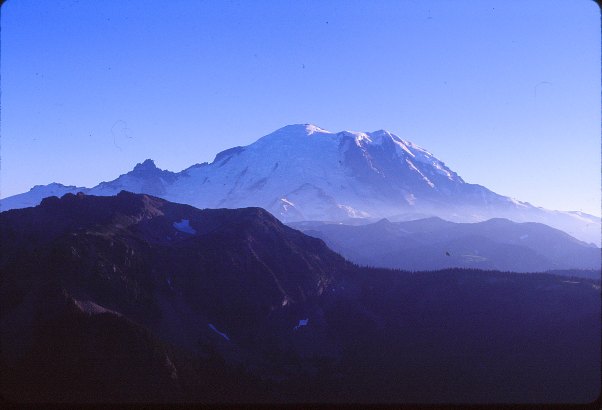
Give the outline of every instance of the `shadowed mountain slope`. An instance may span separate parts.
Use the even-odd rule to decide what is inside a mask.
[[[129,402],[274,403],[351,402],[363,404],[417,402],[587,402],[598,396],[600,383],[600,282],[542,274],[527,275],[459,269],[415,274],[393,270],[360,268],[344,260],[321,241],[286,226],[260,208],[200,210],[149,196],[123,192],[111,198],[77,194],[46,198],[39,207],[0,212],[0,342],[1,395],[10,402]]]

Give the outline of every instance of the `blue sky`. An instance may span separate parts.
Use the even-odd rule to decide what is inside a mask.
[[[113,179],[148,157],[154,159],[159,167],[178,171],[198,162],[211,161],[217,152],[236,145],[245,145],[289,123],[313,123],[330,130],[372,131],[384,128],[429,150],[469,182],[484,185],[496,192],[552,209],[579,210],[600,216],[600,12],[593,0],[497,1],[478,0],[262,1],[190,0],[158,1],[64,1],[8,0],[1,8],[1,140],[0,197],[27,191],[33,185],[54,182],[87,186]]]

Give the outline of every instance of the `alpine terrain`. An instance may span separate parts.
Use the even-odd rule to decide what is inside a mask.
[[[198,164],[176,173],[158,169],[151,159],[139,164],[132,171],[109,182],[103,182],[90,189],[56,184],[34,187],[31,191],[3,199],[0,206],[4,210],[38,205],[45,196],[82,192],[94,195],[114,195],[123,190],[154,195],[176,202],[189,204],[199,208],[236,208],[253,206],[264,208],[284,222],[311,220],[326,221],[351,221],[363,218],[373,221],[383,218],[399,221],[435,216],[454,222],[478,222],[493,218],[504,218],[517,222],[539,222],[564,231],[587,243],[601,244],[601,218],[578,212],[564,212],[547,210],[497,194],[482,186],[465,182],[460,176],[426,150],[387,131],[363,132],[331,132],[310,124],[286,126],[244,147],[235,147],[217,154],[213,162]]]
[[[559,403],[590,402],[600,395],[600,280],[541,274],[522,274],[460,269],[416,273],[357,267],[329,249],[324,242],[282,224],[268,212],[259,208],[201,210],[155,197],[122,191],[115,196],[94,196],[81,193],[46,197],[39,206],[0,212],[2,251],[0,255],[0,395],[10,403],[86,402],[253,403]]]

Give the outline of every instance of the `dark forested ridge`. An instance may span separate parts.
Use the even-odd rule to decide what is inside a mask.
[[[123,192],[113,197],[70,195],[45,199],[39,207],[1,212],[0,308],[2,396],[10,401],[130,402],[167,402],[188,401],[214,403],[259,402],[450,403],[486,403],[591,402],[600,392],[600,281],[547,274],[525,274],[459,269],[414,273],[357,267],[330,250],[322,241],[285,226],[261,208],[201,210],[148,196]]]

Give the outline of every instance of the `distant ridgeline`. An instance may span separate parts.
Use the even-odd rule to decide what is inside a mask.
[[[435,217],[403,222],[391,222],[385,219],[378,222],[355,226],[335,223],[311,222],[290,223],[291,226],[307,234],[324,240],[328,246],[350,260],[361,265],[420,271],[459,267],[518,272],[534,272],[553,271],[558,274],[599,279],[602,260],[600,248],[575,239],[564,232],[539,223],[518,223],[503,219],[496,219],[475,223],[453,223]]]

